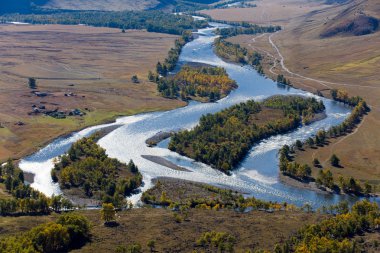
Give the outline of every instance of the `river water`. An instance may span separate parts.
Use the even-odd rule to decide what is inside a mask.
[[[355,197],[343,196],[332,194],[322,194],[309,190],[297,188],[283,184],[279,179],[278,159],[277,152],[285,144],[291,144],[297,139],[304,140],[314,134],[320,129],[341,123],[350,114],[350,108],[340,103],[324,98],[317,98],[322,99],[326,107],[326,118],[307,126],[303,126],[291,133],[275,136],[256,144],[238,169],[237,168],[230,177],[205,165],[181,156],[167,149],[168,140],[162,142],[156,147],[152,148],[146,147],[145,140],[160,131],[168,131],[194,127],[202,115],[208,113],[214,113],[237,103],[251,99],[260,100],[275,94],[314,96],[310,93],[295,89],[278,86],[275,82],[260,75],[249,66],[241,66],[225,62],[214,54],[212,47],[215,36],[213,32],[216,28],[207,28],[198,31],[199,37],[185,46],[180,56],[179,66],[188,62],[204,63],[225,68],[232,79],[236,80],[239,87],[228,96],[215,103],[206,103],[190,102],[188,106],[170,111],[149,113],[119,118],[115,123],[91,127],[63,138],[59,138],[34,154],[22,160],[19,167],[24,171],[35,174],[35,179],[32,186],[48,195],[61,193],[58,184],[53,183],[50,176],[54,158],[66,152],[73,142],[102,128],[116,124],[121,126],[99,140],[99,144],[104,148],[109,156],[127,163],[131,158],[137,164],[144,177],[143,191],[151,187],[151,179],[158,177],[169,177],[196,181],[239,190],[249,195],[266,200],[286,202],[295,204],[299,206],[308,203],[315,207],[337,203],[344,199],[355,201]],[[176,171],[144,159],[140,155],[151,155],[164,157],[176,164],[190,170],[191,172]],[[135,203],[140,197],[140,193],[129,198]],[[213,27],[221,25],[213,23]]]

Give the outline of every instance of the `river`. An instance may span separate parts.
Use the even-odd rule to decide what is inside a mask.
[[[206,165],[182,156],[167,149],[168,140],[161,142],[158,146],[151,148],[145,144],[145,140],[160,131],[167,131],[190,128],[196,125],[203,114],[214,113],[237,103],[251,99],[260,100],[275,94],[314,96],[310,93],[288,87],[281,87],[271,80],[260,75],[252,68],[248,66],[242,66],[226,62],[221,59],[213,52],[212,43],[216,37],[213,32],[220,24],[212,23],[212,28],[198,30],[199,37],[185,45],[180,56],[179,66],[188,62],[204,63],[225,68],[231,78],[238,83],[239,87],[228,96],[215,103],[206,103],[190,102],[188,106],[169,111],[148,113],[118,118],[115,123],[96,126],[74,133],[69,136],[57,139],[31,156],[27,157],[20,162],[20,167],[23,171],[35,174],[33,187],[48,195],[61,193],[58,184],[53,183],[50,176],[54,158],[66,152],[73,142],[102,128],[118,124],[122,125],[99,140],[99,145],[106,149],[107,155],[127,163],[131,158],[136,163],[143,175],[144,181],[143,191],[151,187],[151,179],[158,177],[169,177],[206,183],[239,190],[248,195],[265,200],[286,202],[301,206],[306,203],[316,208],[322,205],[334,204],[344,199],[354,202],[357,198],[344,195],[318,193],[310,190],[297,188],[286,185],[279,180],[278,157],[278,150],[285,144],[291,144],[297,139],[304,140],[314,134],[320,129],[340,124],[350,113],[350,108],[342,104],[325,98],[315,97],[324,101],[327,117],[310,125],[303,126],[288,134],[274,136],[255,145],[247,157],[230,177]],[[161,156],[180,166],[187,168],[190,172],[173,170],[144,159],[141,155]],[[130,198],[133,202],[137,202],[141,194],[136,194]]]

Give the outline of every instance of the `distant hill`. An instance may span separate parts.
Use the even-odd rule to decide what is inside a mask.
[[[335,36],[339,35],[358,36],[370,34],[375,32],[379,30],[380,10],[380,5],[378,0],[353,0],[346,3],[347,7],[327,22],[325,23],[324,28],[320,35],[322,38]]]
[[[9,13],[30,13],[37,7],[45,9],[64,10],[93,10],[106,11],[145,10],[152,9],[173,10],[171,9],[184,10],[194,8],[205,7],[209,4],[221,1],[219,0],[0,0],[0,14]]]

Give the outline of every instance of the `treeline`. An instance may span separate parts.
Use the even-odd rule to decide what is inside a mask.
[[[230,79],[224,68],[216,67],[196,67],[184,66],[176,75],[166,78],[160,78],[157,83],[158,90],[164,97],[174,98],[179,95],[183,100],[187,100],[189,96],[196,97],[206,98],[210,101],[214,101],[229,94],[231,90],[237,88],[236,82]]]
[[[180,35],[185,31],[188,30],[203,28],[208,25],[207,21],[195,20],[190,16],[186,15],[177,15],[166,13],[159,11],[133,11],[113,12],[91,11],[77,11],[73,12],[64,12],[48,14],[31,14],[27,15],[13,14],[9,14],[0,16],[0,23],[8,22],[12,21],[17,22],[24,22],[34,24],[53,24],[74,25],[83,24],[98,27],[106,27],[124,29],[145,29],[150,32],[156,32]]]
[[[60,196],[54,196],[51,198],[46,197],[45,195],[29,186],[24,184],[24,173],[9,160],[7,163],[0,167],[0,183],[4,183],[6,191],[10,194],[9,198],[0,199],[0,216],[11,215],[32,215],[49,214],[52,210],[57,212],[63,209],[71,209],[73,206],[70,201]]]
[[[67,252],[68,250],[78,248],[87,242],[90,237],[90,222],[84,216],[72,213],[61,215],[56,222],[52,222],[40,225],[27,232],[14,236],[6,237],[0,240],[0,252],[16,253],[23,252],[36,253],[41,252]]]
[[[261,66],[262,55],[256,51],[252,52],[244,48],[237,44],[232,43],[218,37],[214,42],[215,50],[216,54],[222,58],[230,61],[242,64],[248,64],[252,66],[257,70],[259,74],[264,74],[262,64]]]
[[[288,145],[284,145],[279,151],[280,157],[279,167],[281,172],[285,175],[289,176],[298,180],[305,181],[310,179],[311,173],[311,167],[306,164],[300,164],[294,161],[293,162],[293,157],[291,155],[291,150],[289,146]]]
[[[185,44],[193,40],[193,36],[191,31],[185,31],[181,34],[183,35],[175,41],[175,47],[170,49],[167,57],[164,61],[164,63],[158,62],[156,66],[156,72],[157,74],[165,77],[170,71],[174,70],[175,67],[179,59],[180,54]],[[150,72],[148,78],[152,81],[157,81],[159,77]]]
[[[216,34],[221,36],[222,38],[226,38],[235,36],[240,35],[254,35],[260,33],[272,33],[281,30],[281,26],[269,26],[267,27],[251,24],[247,27],[241,27],[241,26],[217,29]]]
[[[67,153],[59,158],[52,171],[52,180],[59,183],[63,189],[78,188],[82,190],[87,197],[93,197],[107,203],[112,203],[118,207],[124,206],[124,197],[133,193],[142,183],[142,176],[137,167],[131,160],[128,165],[123,163],[115,159],[109,158],[102,147],[96,144],[97,134],[88,138],[84,138],[74,143]]]
[[[334,100],[347,104],[354,107],[349,117],[347,118],[339,125],[330,127],[327,131],[323,129],[319,130],[316,135],[307,139],[303,142],[297,140],[296,143],[289,148],[284,146],[282,150],[280,150],[280,169],[284,174],[301,179],[303,178],[298,176],[294,167],[302,166],[294,162],[291,162],[290,156],[283,155],[283,149],[288,150],[292,153],[294,153],[294,148],[296,147],[301,150],[303,148],[317,148],[328,144],[329,138],[334,138],[342,136],[353,130],[360,122],[363,116],[370,110],[363,98],[358,96],[352,97],[348,96],[347,92],[340,90],[331,90],[331,95]],[[326,187],[335,191],[358,195],[369,195],[372,191],[372,186],[366,182],[362,184],[357,180],[352,177],[346,178],[340,176],[337,183],[333,178],[333,176],[330,170],[327,169],[318,171],[318,176],[314,179],[319,187]],[[314,166],[320,167],[319,161],[313,161]]]
[[[354,236],[361,235],[364,233],[376,231],[378,230],[380,223],[380,214],[378,204],[364,200],[354,204],[350,212],[347,207],[335,210],[339,212],[335,216],[324,220],[316,224],[308,225],[298,231],[298,233],[284,243],[275,246],[274,252],[280,253],[299,252],[363,252],[359,244],[353,240]]]
[[[178,153],[213,166],[217,169],[227,173],[235,167],[246,155],[250,149],[256,142],[273,135],[283,133],[297,128],[301,124],[303,111],[317,113],[324,110],[324,105],[312,98],[304,98],[296,96],[276,96],[259,103],[251,100],[247,102],[238,104],[215,114],[208,114],[202,116],[199,123],[194,129],[182,131],[174,135],[169,144],[169,149]],[[271,119],[271,111],[267,112],[269,120],[262,120],[259,125],[253,122],[256,115],[260,113],[264,108],[277,109],[283,112],[283,117]]]

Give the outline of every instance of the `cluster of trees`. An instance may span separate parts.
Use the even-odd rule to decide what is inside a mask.
[[[298,252],[362,252],[359,245],[350,239],[365,232],[370,232],[378,229],[380,222],[380,214],[378,205],[367,200],[363,200],[354,204],[351,211],[346,207],[335,210],[339,211],[336,216],[324,220],[316,224],[307,225],[303,228],[294,236],[281,245],[276,245],[274,251],[279,253]]]
[[[281,26],[267,26],[269,27],[260,26],[253,24],[251,24],[247,27],[240,27],[242,26],[226,28],[218,29],[217,28],[216,34],[220,35],[223,38],[231,37],[244,34],[252,35],[260,33],[272,33],[281,30]]]
[[[259,74],[263,75],[264,73],[263,68],[261,64],[262,56],[261,54],[255,51],[253,52],[249,51],[245,48],[244,48],[237,44],[234,44],[223,39],[219,38],[217,38],[214,43],[215,47],[215,52],[221,57],[230,61],[243,64],[249,64],[255,68],[258,72]]]
[[[175,41],[175,47],[170,49],[168,53],[168,55],[164,62],[165,63],[158,62],[156,66],[156,73],[162,76],[166,76],[168,73],[174,69],[178,61],[181,52],[183,47],[186,46],[184,45],[194,39],[191,31],[185,31],[181,34],[183,35]],[[154,79],[160,78],[158,77],[160,76],[156,76],[150,72],[148,77],[150,81],[158,81]]]
[[[225,232],[221,232],[211,231],[210,232],[206,232],[201,235],[201,237],[197,240],[196,245],[205,249],[207,249],[211,251],[212,252],[234,252],[234,245],[236,242],[236,238],[233,236]]]
[[[94,197],[101,200],[106,203],[111,203],[119,207],[124,204],[124,197],[134,192],[142,183],[142,176],[137,167],[131,160],[128,165],[122,163],[116,159],[112,159],[107,156],[104,149],[97,145],[96,140],[99,135],[95,135],[80,140],[73,144],[68,153],[60,157],[56,163],[52,172],[52,180],[60,183],[61,187],[68,189],[72,187],[82,189],[87,197]]]
[[[326,169],[327,170],[319,170],[317,178],[316,177],[316,182],[317,186],[322,186],[322,185],[327,187],[331,189],[334,189],[335,185],[334,181],[333,176],[330,170]]]
[[[231,90],[237,88],[236,82],[230,79],[224,69],[219,67],[196,67],[184,66],[177,74],[169,78],[161,78],[158,83],[158,90],[164,97],[172,97],[178,95],[178,90],[182,99],[186,100],[190,96],[207,97],[209,101],[214,101],[220,99],[220,98],[229,94]],[[173,90],[177,92],[173,94]]]
[[[346,193],[358,195],[367,195],[371,193],[372,191],[372,186],[366,182],[363,185],[352,177],[346,178],[345,178],[341,176],[338,179],[339,186],[342,191]]]
[[[46,214],[50,213],[51,207],[54,203],[55,199],[46,197],[45,195],[29,186],[24,184],[24,175],[22,171],[17,167],[16,167],[10,159],[7,163],[0,167],[0,183],[3,183],[7,192],[9,192],[10,196],[9,198],[0,199],[0,215],[27,214]],[[62,198],[60,202],[59,208],[65,208],[72,207],[71,203],[67,200]]]
[[[293,157],[291,155],[292,151],[288,145],[284,145],[280,150],[279,152],[280,156],[280,161],[279,166],[280,170],[283,174],[297,179],[302,181],[307,180],[310,178],[311,174],[311,168],[306,164],[300,164],[294,161],[293,162]]]
[[[68,213],[59,217],[57,221],[44,224],[38,226],[25,233],[16,236],[6,237],[0,240],[0,252],[7,252],[11,253],[22,252],[38,253],[39,252],[49,253],[56,252],[64,252],[81,246],[89,240],[90,234],[90,223],[84,216],[72,213]]]
[[[191,16],[185,15],[177,15],[166,13],[159,11],[135,11],[113,12],[91,11],[77,11],[73,12],[62,12],[46,14],[31,14],[27,15],[13,14],[4,15],[0,17],[0,23],[12,21],[23,22],[34,24],[57,24],[72,25],[85,24],[90,26],[103,27],[107,27],[123,29],[145,29],[150,32],[156,32],[181,35],[184,31],[207,27],[208,23],[204,20],[194,20]]]
[[[277,77],[276,81],[278,82],[276,83],[287,85],[291,85],[291,84],[290,80],[285,78],[283,74],[279,74]]]
[[[245,103],[238,104],[215,114],[208,114],[201,117],[200,122],[194,129],[182,131],[173,136],[169,144],[169,149],[210,165],[228,174],[246,155],[249,150],[256,142],[273,135],[286,132],[296,128],[301,124],[301,116],[304,111],[317,112],[324,109],[324,106],[314,99],[295,96],[274,96],[260,103],[251,100]],[[262,110],[262,106],[268,108],[282,110],[284,114],[282,118],[265,120],[258,125],[252,122],[252,118]]]
[[[215,52],[221,57],[230,61],[232,61],[238,63],[245,64],[247,63],[246,56],[248,52],[249,51],[245,48],[244,48],[237,44],[234,44],[225,40],[221,38],[217,38],[214,43],[215,47]]]

